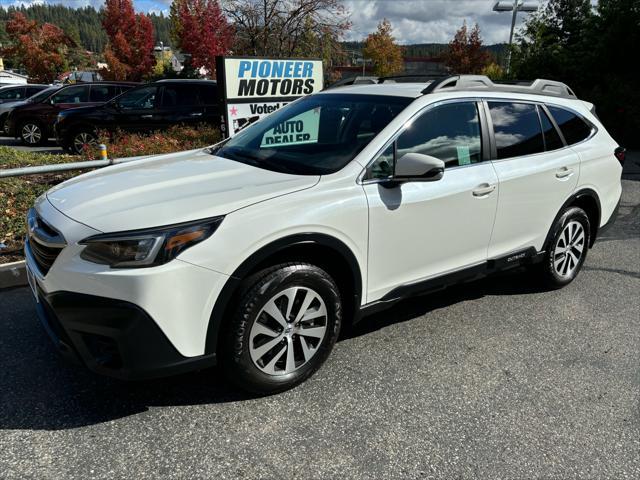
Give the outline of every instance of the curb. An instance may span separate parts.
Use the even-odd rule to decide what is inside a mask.
[[[27,285],[28,283],[26,271],[25,261],[18,261],[6,264],[0,264],[0,289]]]

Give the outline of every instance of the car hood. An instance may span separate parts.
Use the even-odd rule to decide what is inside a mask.
[[[319,176],[300,176],[270,171],[212,155],[203,149],[179,153],[150,157],[93,171],[62,183],[47,192],[48,201],[66,216],[102,232],[113,232],[154,227],[224,215],[252,204],[314,186],[319,180]]]

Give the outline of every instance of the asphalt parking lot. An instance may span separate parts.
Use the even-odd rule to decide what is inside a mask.
[[[517,271],[401,303],[393,309],[370,318],[337,345],[327,364],[309,381],[292,391],[266,398],[252,398],[232,389],[214,369],[165,380],[129,384],[95,376],[59,360],[37,320],[28,288],[0,291],[0,478],[323,478],[640,478],[640,157],[629,158],[619,219],[589,253],[585,266],[575,283],[560,291],[540,291],[532,281]]]

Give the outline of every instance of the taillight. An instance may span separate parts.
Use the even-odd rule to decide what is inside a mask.
[[[615,157],[617,158],[621,165],[624,165],[626,154],[626,149],[622,147],[617,147],[614,152]]]

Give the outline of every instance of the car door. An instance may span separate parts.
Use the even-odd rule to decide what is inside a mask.
[[[553,220],[563,204],[576,187],[580,166],[579,157],[570,148],[566,148],[555,127],[542,106],[533,102],[501,100],[487,100],[484,104],[494,133],[493,162],[500,185],[500,195],[489,253],[490,258],[496,257],[533,247],[540,251]]]
[[[212,125],[218,125],[220,120],[220,113],[218,89],[216,84],[208,85],[200,85],[200,96],[201,100],[204,105],[204,109],[203,122]]]
[[[369,206],[368,302],[395,295],[398,288],[469,267],[483,264],[487,259],[487,252],[497,204],[497,178],[491,162],[485,160],[488,156],[488,139],[482,133],[481,121],[482,115],[475,100],[442,102],[428,107],[407,124],[394,142],[387,146],[368,168],[363,181],[363,185]],[[430,155],[445,161],[445,175],[436,182],[409,182],[394,186],[389,185],[387,179],[392,173],[396,158],[412,152]]]
[[[114,111],[113,116],[116,128],[131,132],[148,132],[160,127],[159,111],[157,103],[159,103],[158,87],[154,85],[141,87],[132,89],[124,93],[114,101],[112,107]]]
[[[162,95],[161,106],[158,113],[159,118],[158,122],[163,129],[173,125],[195,125],[203,121],[204,113],[204,106],[200,98],[198,86],[186,83],[176,83],[162,86]]]

